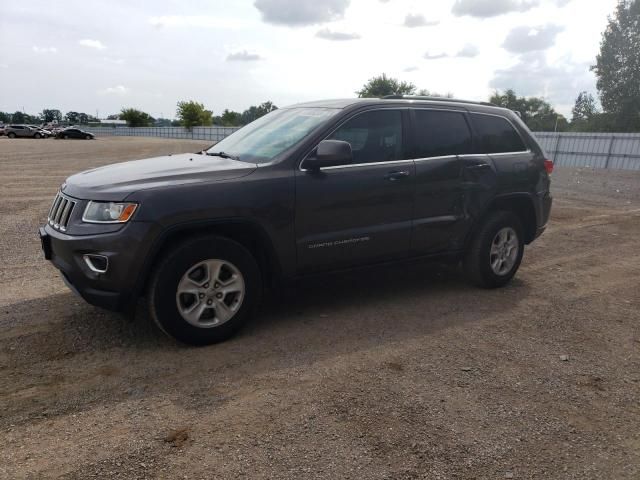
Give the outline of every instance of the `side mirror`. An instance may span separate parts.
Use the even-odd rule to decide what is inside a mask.
[[[313,171],[316,171],[324,167],[346,165],[352,163],[353,157],[352,149],[350,143],[344,141],[334,140],[324,140],[319,143],[314,157],[309,157],[304,161],[303,168]]]

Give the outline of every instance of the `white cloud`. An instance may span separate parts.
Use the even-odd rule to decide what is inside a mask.
[[[36,53],[42,54],[49,53],[54,53],[54,54],[58,52],[58,48],[51,46],[42,47],[33,45],[32,50]]]
[[[531,9],[539,5],[539,0],[456,0],[452,10],[453,14],[457,16],[468,16],[482,18],[487,18],[502,15],[513,12],[523,12]]]
[[[316,33],[316,37],[321,38],[326,40],[337,41],[345,41],[359,39],[361,38],[359,34],[355,33],[340,32],[334,31],[326,28],[321,30]]]
[[[256,53],[252,53],[245,50],[232,53],[227,56],[227,61],[240,61],[247,62],[263,60],[263,57]]]
[[[261,13],[264,22],[268,23],[291,26],[301,26],[325,23],[342,18],[346,10],[350,3],[350,0],[255,0],[254,5]]]
[[[109,87],[102,90],[99,90],[98,93],[105,95],[124,95],[130,92],[130,89],[122,85],[117,85],[113,87]]]
[[[508,51],[514,53],[522,53],[540,50],[545,50],[553,46],[557,35],[565,29],[561,26],[549,24],[544,26],[534,27],[534,28],[523,26],[512,29],[507,36],[502,46]]]
[[[595,84],[594,77],[589,68],[589,64],[577,63],[567,56],[563,57],[552,63],[547,60],[544,52],[531,52],[520,56],[517,63],[507,68],[496,70],[493,79],[489,82],[492,88],[503,90],[513,88],[519,95],[530,96],[542,96],[549,100],[557,107],[568,107],[580,91],[593,91]]]
[[[244,27],[248,24],[241,20],[223,17],[219,15],[169,15],[165,16],[156,16],[148,18],[148,23],[157,28],[167,28],[171,27],[180,28],[204,28],[227,29],[235,29]]]
[[[439,21],[427,21],[424,15],[420,14],[407,14],[404,22],[404,26],[411,28],[419,27],[434,26],[439,24]]]
[[[79,45],[90,48],[101,50],[103,50],[107,48],[101,41],[92,39],[83,39],[78,42]]]
[[[429,52],[426,52],[423,57],[428,60],[436,60],[446,58],[448,57],[448,54],[444,53],[441,53],[433,54]]]
[[[477,46],[476,46],[472,44],[466,44],[455,56],[459,58],[473,58],[478,56],[480,52]]]

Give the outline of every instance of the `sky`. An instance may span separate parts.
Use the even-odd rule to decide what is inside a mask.
[[[590,66],[594,64],[607,18],[614,11],[617,0],[152,0],[66,0],[62,3],[31,0],[3,2],[0,18],[0,111],[21,110],[35,115],[45,107],[84,112],[104,118],[126,107],[140,108],[155,117],[174,118],[178,100],[197,100],[218,115],[226,108],[239,111],[271,99],[278,107],[317,99],[350,98],[369,78],[384,73],[433,92],[453,94],[458,98],[486,101],[494,90],[512,88],[520,95],[544,97],[568,117],[579,91],[597,92]]]

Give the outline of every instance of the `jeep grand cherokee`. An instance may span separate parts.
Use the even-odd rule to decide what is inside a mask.
[[[40,235],[45,255],[59,269],[68,285],[91,304],[121,311],[146,296],[151,316],[164,333],[189,344],[209,344],[229,338],[251,317],[264,289],[308,274],[417,257],[452,257],[460,260],[470,281],[488,289],[505,285],[517,273],[525,248],[545,230],[551,207],[550,176],[553,166],[524,124],[512,111],[481,103],[414,97],[313,102],[276,110],[237,131],[205,151],[140,160],[105,166],[73,175],[61,185]]]

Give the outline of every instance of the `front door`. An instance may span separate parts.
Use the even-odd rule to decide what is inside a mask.
[[[407,121],[407,111],[399,109],[384,109],[360,113],[345,122],[327,138],[349,142],[352,146],[353,160],[352,164],[325,168],[315,172],[304,170],[304,161],[296,174],[296,242],[299,273],[332,269],[401,258],[408,255],[410,246],[415,170],[414,162],[405,158],[405,138],[403,126]]]

